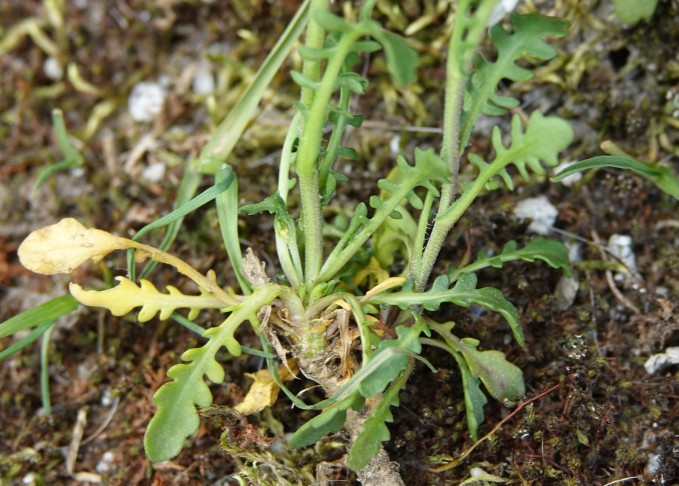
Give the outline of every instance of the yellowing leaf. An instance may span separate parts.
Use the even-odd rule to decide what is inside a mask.
[[[375,257],[371,257],[369,263],[364,267],[358,271],[352,279],[352,283],[359,285],[366,280],[370,281],[371,276],[377,284],[383,282],[389,278],[389,273],[380,266],[379,261]]]
[[[136,249],[135,261],[141,262],[149,258],[172,266],[195,282],[201,289],[221,299],[224,305],[237,305],[240,301],[226,292],[211,278],[206,277],[179,258],[150,246],[128,239],[114,236],[107,232],[93,228],[89,230],[73,218],[65,218],[58,223],[33,231],[22,243],[18,250],[19,259],[25,267],[37,273],[52,275],[63,273],[71,273],[90,258],[96,263],[113,250]]]
[[[369,300],[376,295],[397,286],[401,286],[405,283],[406,279],[405,277],[389,277],[368,291],[364,297],[361,300],[362,303]]]
[[[244,400],[233,408],[244,415],[249,415],[259,412],[275,403],[280,390],[278,386],[274,381],[269,371],[264,369],[252,374],[245,374],[255,380],[254,381]],[[285,381],[292,379],[294,376],[290,373],[286,367],[282,366],[278,370],[281,379]],[[296,361],[292,360],[289,363],[295,373],[298,369]]]
[[[212,308],[224,308],[224,300],[208,295],[192,296],[183,294],[173,286],[167,286],[169,294],[160,293],[148,280],[141,280],[141,285],[137,286],[133,281],[119,275],[116,279],[120,282],[118,286],[104,291],[85,291],[77,284],[71,282],[69,289],[74,297],[81,303],[88,306],[102,307],[110,310],[113,315],[120,316],[130,313],[136,307],[142,307],[138,316],[139,322],[146,322],[153,318],[156,314],[160,312],[160,319],[167,319],[178,308],[188,308],[196,312],[201,309]]]
[[[127,240],[112,235],[104,231],[86,228],[76,220],[72,218],[65,218],[58,223],[34,231],[23,241],[18,250],[18,255],[21,262],[26,268],[37,273],[52,275],[63,273],[70,273],[89,259],[97,262],[109,253],[115,250],[128,248],[130,246]]]

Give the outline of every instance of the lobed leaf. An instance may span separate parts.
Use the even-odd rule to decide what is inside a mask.
[[[573,132],[569,122],[557,117],[546,117],[538,112],[533,112],[523,132],[520,118],[517,114],[512,118],[511,133],[511,144],[506,148],[502,142],[502,137],[498,126],[493,130],[492,143],[496,153],[495,159],[490,166],[512,164],[516,166],[521,176],[525,179],[529,178],[527,167],[540,176],[546,173],[540,162],[543,162],[550,166],[557,166],[559,153],[567,147],[573,139]],[[502,164],[497,163],[502,160]]]
[[[479,386],[481,381],[490,394],[496,399],[508,406],[525,394],[525,388],[522,372],[519,368],[507,361],[502,353],[498,351],[477,351],[478,340],[470,339],[459,339],[450,332],[451,324],[439,324],[429,321],[430,328],[442,336],[447,346],[446,349],[453,355],[462,373],[468,426],[473,439],[477,440],[478,428],[484,418],[483,408],[487,401]]]
[[[512,120],[511,129],[511,138],[508,146],[503,145],[501,130],[496,126],[492,133],[492,144],[495,151],[495,157],[490,163],[483,161],[478,155],[470,154],[469,159],[480,171],[474,184],[482,184],[491,189],[498,188],[501,181],[511,190],[515,187],[507,171],[507,166],[514,165],[518,169],[519,173],[525,180],[529,179],[528,169],[539,175],[544,175],[545,171],[542,164],[554,167],[558,164],[559,153],[567,147],[573,139],[573,130],[568,122],[558,117],[546,117],[538,112],[532,112],[524,131],[519,116],[515,115]],[[445,218],[447,213],[459,212],[454,203],[438,218]]]
[[[222,308],[226,306],[224,301],[203,291],[201,296],[191,296],[183,294],[176,288],[172,286],[167,286],[168,293],[164,294],[158,291],[151,282],[142,279],[140,286],[125,277],[119,276],[115,278],[120,283],[116,287],[101,291],[86,291],[79,285],[72,282],[69,286],[70,292],[77,301],[87,306],[102,307],[108,309],[114,316],[120,316],[128,314],[136,307],[141,307],[138,317],[138,322],[148,322],[158,313],[161,320],[168,319],[177,308],[190,308],[189,320],[193,320],[200,310],[210,308]]]
[[[259,309],[271,303],[279,294],[280,288],[272,283],[258,287],[242,303],[233,307],[231,315],[219,326],[207,330],[203,335],[209,341],[199,348],[190,349],[182,355],[182,360],[187,361],[173,366],[168,372],[168,377],[173,380],[160,387],[152,399],[158,408],[146,431],[144,443],[146,453],[150,460],[155,462],[168,460],[177,455],[182,449],[185,439],[197,431],[199,424],[199,417],[196,407],[206,407],[212,403],[212,396],[209,388],[203,380],[204,375],[214,383],[221,383],[224,379],[224,370],[216,360],[216,353],[224,346],[233,355],[238,356],[241,352],[240,346],[234,337],[234,332],[246,320],[252,318]]]
[[[450,174],[450,170],[439,156],[435,153],[433,149],[423,150],[415,148],[415,165],[410,165],[404,157],[399,155],[396,159],[398,176],[391,175],[387,178],[378,181],[378,187],[382,190],[380,197],[374,196],[370,200],[371,207],[378,209],[386,205],[393,206],[393,197],[398,197],[398,204],[404,197],[415,209],[422,209],[423,201],[413,190],[419,186],[424,187],[438,197],[439,193],[433,182],[445,182]],[[409,190],[401,191],[405,187]]]
[[[567,35],[568,22],[555,18],[532,14],[521,15],[513,13],[510,17],[514,32],[509,32],[499,24],[490,29],[490,36],[497,49],[497,56],[494,62],[479,58],[476,63],[478,70],[472,77],[465,100],[464,112],[462,124],[462,147],[466,146],[473,127],[481,112],[494,116],[504,114],[507,108],[518,106],[518,100],[497,95],[498,84],[503,78],[513,81],[525,81],[534,77],[531,71],[516,64],[517,60],[527,57],[543,61],[553,58],[556,54],[556,50],[542,39],[548,36],[561,37]]]
[[[483,268],[490,266],[496,268],[501,268],[505,262],[520,260],[531,262],[538,260],[542,260],[553,268],[559,268],[563,270],[566,275],[570,275],[571,271],[569,263],[569,257],[567,248],[560,242],[539,237],[533,239],[525,246],[519,249],[516,242],[513,240],[505,244],[500,254],[491,256],[484,252],[480,252],[477,256],[476,261],[460,269],[453,270],[448,275],[451,281],[457,280],[458,276],[462,274],[475,272]]]
[[[421,353],[421,347],[419,337],[423,329],[423,325],[417,324],[410,327],[400,326],[396,327],[397,339],[385,339],[380,342],[377,349],[373,352],[368,362],[376,359],[382,353],[390,352],[392,348],[403,352],[394,353],[389,359],[382,363],[361,381],[359,388],[361,395],[367,398],[372,397],[380,393],[387,388],[388,384],[395,380],[402,371],[406,369],[411,355]]]
[[[483,351],[477,351],[478,341],[471,339],[461,339],[457,345],[457,350],[463,355],[472,375],[481,380],[492,397],[506,405],[510,405],[525,394],[525,387],[521,369],[506,360],[503,353],[495,350]]]
[[[379,450],[381,443],[387,441],[391,438],[386,422],[393,422],[393,416],[390,409],[399,405],[399,400],[398,395],[401,390],[407,383],[407,376],[402,375],[398,380],[391,385],[381,398],[379,403],[372,411],[371,415],[364,423],[363,428],[354,441],[349,452],[348,459],[348,466],[355,471],[363,469],[371,459],[375,457]]]
[[[436,279],[428,291],[420,292],[415,291],[412,280],[408,281],[400,291],[391,293],[383,293],[371,298],[368,302],[376,304],[396,305],[403,309],[408,309],[419,306],[427,310],[437,311],[442,303],[453,303],[467,308],[473,304],[479,305],[499,313],[504,317],[511,329],[516,340],[521,346],[525,346],[525,342],[522,329],[520,324],[518,310],[502,294],[498,289],[490,287],[476,289],[477,277],[472,273],[467,273],[460,276],[453,288],[449,288],[450,281],[447,276],[441,276]]]

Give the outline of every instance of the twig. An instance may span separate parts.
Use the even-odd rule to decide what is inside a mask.
[[[558,383],[547,390],[530,399],[527,400],[522,403],[513,411],[496,425],[490,432],[480,439],[464,452],[461,456],[442,466],[435,468],[427,468],[433,472],[443,472],[454,468],[462,462],[478,445],[487,440],[508,421],[521,410],[531,403],[545,396],[560,387],[562,383]]]
[[[615,480],[611,482],[605,484],[604,486],[610,486],[626,481],[631,480],[635,480],[641,479],[637,476],[632,476],[628,477]]]
[[[640,309],[627,299],[617,287],[613,279],[612,271],[606,269],[605,274],[608,285],[611,291],[618,301],[624,306],[632,311],[636,314],[640,314],[641,313]],[[597,232],[593,229],[591,233],[592,237],[595,242],[599,247],[601,252],[602,257],[606,262],[608,259],[606,254],[601,248],[600,239]]]
[[[77,481],[92,483],[101,484],[102,480],[99,474],[87,472],[75,472],[74,470],[79,450],[82,443],[82,439],[87,420],[87,407],[83,407],[78,410],[76,422],[72,434],[72,439],[68,447],[65,466],[68,473],[71,477]]]
[[[113,402],[109,411],[107,415],[102,423],[97,429],[97,430],[88,437],[82,441],[80,445],[86,444],[90,442],[100,435],[108,426],[112,420],[118,407],[120,400],[119,396],[114,396]]]

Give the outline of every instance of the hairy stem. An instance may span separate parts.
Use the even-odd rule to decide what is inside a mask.
[[[310,11],[310,18],[305,36],[305,46],[310,48],[319,49],[324,47],[325,37],[325,31],[314,19],[314,13],[319,10],[328,8],[329,0],[311,0]],[[305,60],[302,69],[304,75],[309,79],[315,82],[319,80],[321,75],[321,60]],[[302,87],[301,92],[301,102],[308,110],[311,106],[314,98],[314,90],[308,87]]]
[[[433,268],[435,262],[446,238],[449,232],[484,188],[486,184],[505,164],[501,164],[489,166],[482,170],[474,181],[465,191],[455,203],[437,217],[433,229],[422,257],[421,263],[411,275],[414,279],[416,289],[420,292],[424,290]]]
[[[322,217],[319,187],[319,172],[318,161],[328,106],[335,87],[335,82],[343,66],[345,58],[357,38],[363,34],[362,29],[355,29],[343,35],[336,49],[336,53],[329,61],[319,86],[314,95],[312,104],[308,112],[300,139],[297,160],[297,168],[302,209],[303,230],[305,241],[305,282],[310,288],[317,279],[323,258],[322,251]]]
[[[449,42],[446,69],[446,87],[442,146],[440,156],[448,165],[452,173],[451,181],[443,185],[441,200],[439,204],[439,215],[447,211],[452,205],[455,197],[460,166],[460,158],[464,148],[460,143],[464,93],[468,80],[473,58],[484,35],[487,21],[496,2],[492,0],[481,0],[472,16],[467,15],[473,0],[461,0],[457,8],[454,28]],[[419,291],[423,291],[445,239],[461,214],[453,221],[444,223],[437,218],[425,250],[420,259],[418,254],[412,259],[418,263],[411,265],[411,274],[414,278],[416,287]],[[476,195],[462,205],[466,209]]]

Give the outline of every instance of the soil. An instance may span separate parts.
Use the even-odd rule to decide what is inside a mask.
[[[532,237],[527,225],[511,213],[519,200],[544,194],[560,211],[552,238],[579,245],[582,262],[574,268],[578,291],[572,302],[564,302],[555,292],[562,273],[540,264],[514,263],[479,273],[480,283],[501,289],[520,311],[528,346],[516,346],[499,316],[473,309],[445,307],[437,318],[455,321],[457,334],[477,338],[486,349],[500,349],[524,371],[528,400],[516,413],[490,401],[480,436],[503,424],[453,469],[434,473],[433,468],[460,456],[473,445],[466,427],[460,374],[449,355],[430,350],[424,355],[439,371],[418,364],[394,414],[386,450],[408,485],[458,484],[481,471],[512,484],[679,484],[679,366],[668,366],[651,374],[643,367],[649,357],[679,344],[679,202],[638,176],[612,169],[589,173],[571,186],[536,180],[521,183],[514,192],[496,191],[478,199],[445,252],[439,270],[482,248],[498,250],[511,239],[523,244]],[[15,250],[30,231],[68,216],[126,237],[172,209],[186,161],[196,155],[217,123],[233,105],[299,5],[297,0],[67,2],[63,26],[49,18],[51,1],[0,2],[0,321],[65,292],[68,279],[37,276],[20,266]],[[46,415],[40,387],[40,346],[38,342],[0,364],[0,484],[228,484],[312,484],[317,470],[333,484],[355,484],[355,475],[341,465],[345,445],[340,434],[299,452],[287,449],[283,438],[311,416],[281,398],[271,409],[246,420],[229,409],[241,400],[251,381],[243,375],[263,367],[261,358],[224,358],[227,384],[212,387],[215,405],[203,411],[202,428],[175,460],[153,465],[143,456],[143,433],[154,411],[151,397],[184,350],[199,343],[194,334],[170,322],[137,323],[133,317],[119,319],[99,310],[82,308],[58,322],[47,341],[52,412]],[[570,20],[570,36],[554,43],[560,53],[529,82],[507,87],[523,100],[519,114],[538,109],[570,120],[577,138],[563,160],[578,160],[601,154],[598,144],[607,139],[638,159],[662,163],[679,172],[679,3],[661,0],[652,19],[627,27],[614,16],[610,1],[531,1],[523,7]],[[447,2],[378,2],[377,17],[388,28],[399,33],[419,18],[429,19],[411,37],[422,58],[417,82],[405,90],[392,88],[379,54],[369,68],[370,89],[354,107],[367,121],[345,141],[360,155],[354,165],[339,167],[352,177],[352,185],[340,189],[342,205],[367,199],[393,162],[390,143],[406,152],[440,143],[436,130],[412,130],[407,127],[440,127]],[[276,160],[298,92],[287,73],[300,64],[294,57],[276,78],[230,161],[237,170],[243,202],[258,202],[276,181]],[[214,208],[190,214],[171,251],[203,272],[214,268],[223,283],[233,283],[219,235]],[[84,158],[83,166],[55,173],[37,191],[32,188],[42,168],[61,160],[49,115],[58,107]],[[168,95],[161,112],[151,122],[133,122],[126,105],[131,88],[142,80],[163,82]],[[271,218],[267,215],[240,220],[241,238],[275,269]],[[616,233],[631,236],[638,275],[619,278],[600,246]],[[79,270],[72,278],[90,288],[104,287],[125,270],[124,255]],[[195,74],[207,68],[215,77],[214,97],[193,92]],[[487,154],[488,130],[478,130],[473,137],[474,150]],[[172,271],[156,271],[153,282],[182,286]],[[34,35],[9,36],[31,22]],[[255,348],[257,339],[245,332],[238,338]],[[291,388],[299,392],[310,384],[297,381]],[[204,314],[198,322],[206,326],[215,316]],[[487,127],[507,123],[490,118]],[[49,41],[35,34],[38,26]]]

